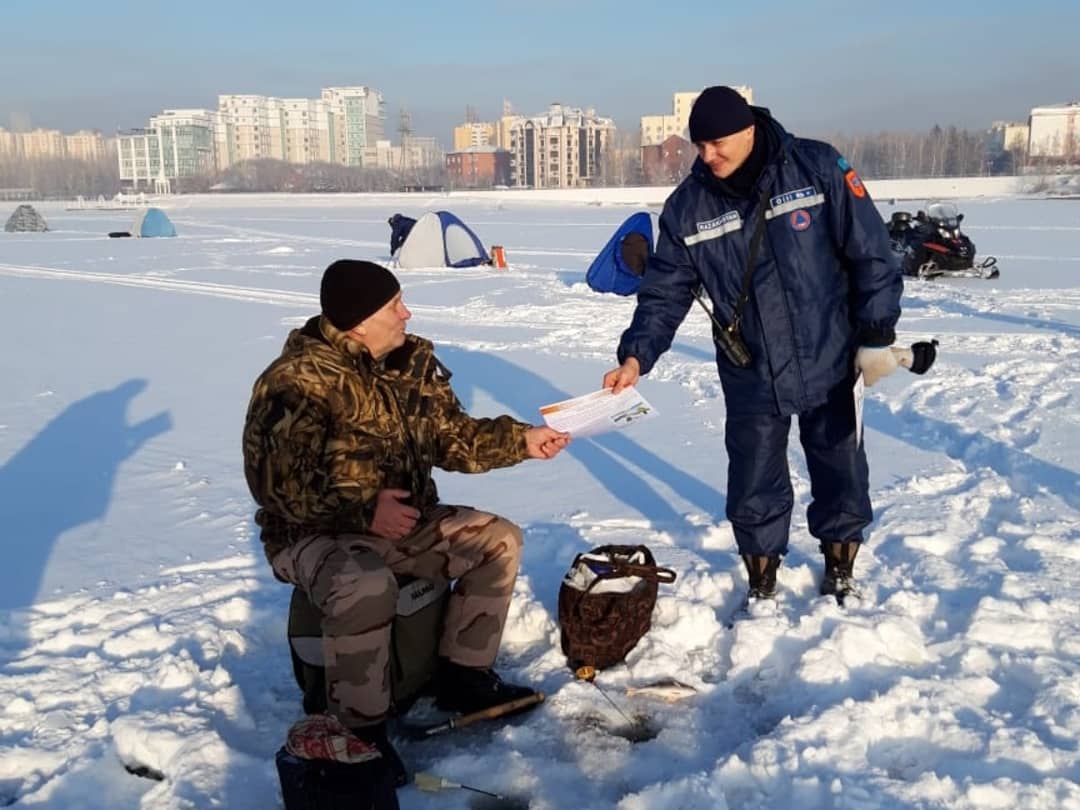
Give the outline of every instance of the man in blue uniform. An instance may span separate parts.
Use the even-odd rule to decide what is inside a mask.
[[[694,103],[689,120],[690,135],[700,154],[689,175],[668,198],[661,216],[657,248],[644,276],[632,322],[621,338],[617,355],[620,365],[605,375],[603,384],[616,392],[636,383],[669,347],[694,298],[704,292],[712,302],[718,368],[726,403],[725,439],[729,460],[727,512],[749,577],[751,599],[775,597],[777,568],[788,547],[793,494],[786,456],[791,417],[797,416],[811,483],[812,501],[807,512],[810,533],[819,540],[826,570],[819,590],[842,601],[854,589],[853,564],[866,527],[872,519],[866,456],[856,425],[852,388],[859,373],[867,386],[898,367],[891,349],[900,312],[902,275],[889,247],[887,230],[858,175],[831,145],[791,136],[764,108],[751,107],[733,88],[716,86],[705,89]]]

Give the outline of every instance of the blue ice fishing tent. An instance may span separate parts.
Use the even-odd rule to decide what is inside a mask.
[[[446,211],[427,212],[420,217],[411,228],[398,253],[398,266],[404,268],[433,267],[468,267],[490,263],[490,259],[477,235],[455,215]]]
[[[599,292],[611,292],[625,296],[635,294],[640,286],[645,267],[654,250],[652,221],[649,212],[637,212],[622,223],[592,263],[586,273],[586,281],[590,288]]]
[[[135,219],[131,231],[131,235],[137,237],[173,237],[177,236],[175,228],[170,220],[164,212],[157,208],[152,207],[139,212]]]

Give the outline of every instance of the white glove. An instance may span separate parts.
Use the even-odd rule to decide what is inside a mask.
[[[855,357],[855,367],[857,372],[861,372],[865,386],[871,386],[880,379],[894,372],[898,367],[897,357],[890,347],[864,347],[858,347]]]

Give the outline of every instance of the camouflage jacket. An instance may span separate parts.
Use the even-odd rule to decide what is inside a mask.
[[[424,512],[438,502],[432,467],[461,472],[480,472],[512,465],[528,458],[524,433],[530,426],[506,416],[474,419],[465,412],[449,384],[450,372],[436,359],[431,342],[409,334],[404,345],[377,363],[363,347],[317,315],[288,336],[282,354],[256,379],[243,433],[244,468],[248,486],[259,508],[255,516],[268,558],[305,535],[366,532],[372,518],[377,491],[388,487],[410,490],[412,504]]]

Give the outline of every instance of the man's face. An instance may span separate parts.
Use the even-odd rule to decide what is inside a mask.
[[[753,150],[755,126],[751,126],[723,138],[695,143],[700,157],[718,179],[727,179],[745,162]]]
[[[403,345],[405,341],[405,327],[412,314],[403,303],[402,294],[400,290],[390,301],[355,327],[350,331],[369,351],[375,359],[381,359],[395,349]]]

